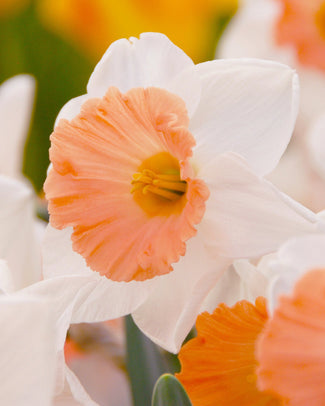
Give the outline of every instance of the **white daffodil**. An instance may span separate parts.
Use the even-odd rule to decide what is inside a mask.
[[[325,392],[322,384],[324,376],[324,350],[323,346],[325,338],[324,324],[325,320],[324,312],[325,304],[325,234],[303,236],[292,239],[282,246],[277,255],[277,261],[272,264],[273,270],[279,274],[269,286],[268,297],[270,313],[270,318],[264,326],[255,346],[255,354],[259,365],[256,372],[257,378],[257,384],[260,390],[265,390],[278,395],[293,405],[323,405],[325,398]]]
[[[297,0],[244,0],[238,11],[227,27],[218,45],[217,56],[221,58],[248,57],[254,57],[274,60],[285,63],[297,69],[301,85],[301,94],[300,113],[298,118],[297,129],[298,133],[304,133],[313,119],[325,109],[324,93],[325,89],[325,38],[323,30],[324,3],[320,0],[301,1]]]
[[[171,351],[177,351],[192,325],[204,299],[234,258],[255,257],[273,251],[290,236],[316,230],[318,221],[314,215],[282,194],[261,177],[276,166],[291,137],[298,108],[298,78],[291,69],[278,63],[255,60],[218,60],[196,65],[162,34],[141,34],[140,39],[120,40],[112,44],[90,77],[86,94],[70,101],[61,111],[55,125],[50,153],[52,164],[45,186],[51,219],[45,238],[43,257],[45,281],[32,288],[42,295],[56,296],[58,315],[68,308],[72,319],[60,319],[60,323],[101,321],[130,313],[141,330],[154,341]]]
[[[19,75],[5,81],[0,87],[0,258],[6,260],[13,275],[15,289],[20,289],[41,279],[41,272],[40,238],[44,231],[44,226],[36,219],[35,210],[34,194],[31,186],[22,174],[23,151],[26,137],[28,132],[33,105],[35,84],[34,79],[28,75]]]
[[[23,179],[22,173],[23,155],[25,145],[26,137],[29,131],[31,115],[33,110],[35,86],[35,81],[31,75],[17,75],[3,82],[0,87],[0,174],[8,176],[12,178]]]

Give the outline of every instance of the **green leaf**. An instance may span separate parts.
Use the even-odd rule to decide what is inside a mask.
[[[156,383],[153,394],[152,401],[152,406],[192,406],[191,402],[183,387],[179,381],[172,375],[168,374],[163,374]]]
[[[134,403],[135,406],[151,406],[151,396],[155,383],[161,374],[167,371],[167,366],[157,346],[146,337],[138,328],[133,321],[132,316],[127,316],[126,318],[127,355],[127,367],[130,378]]]

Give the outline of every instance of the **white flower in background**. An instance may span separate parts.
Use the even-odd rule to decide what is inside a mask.
[[[57,315],[66,312],[60,323],[101,321],[130,313],[141,330],[154,341],[169,350],[176,352],[192,325],[204,299],[234,258],[255,257],[273,251],[290,236],[315,230],[317,220],[314,215],[279,192],[262,177],[276,166],[290,139],[298,108],[298,86],[296,74],[289,68],[278,63],[255,60],[219,60],[196,65],[163,35],[148,33],[138,39],[122,40],[113,43],[95,69],[88,83],[87,94],[70,101],[60,112],[52,138],[51,156],[52,166],[45,186],[53,226],[48,226],[44,246],[44,276],[49,279],[29,289],[45,296],[55,296]]]
[[[296,68],[298,73],[301,87],[300,108],[295,133],[300,137],[295,137],[278,165],[267,178],[282,191],[312,210],[317,211],[322,210],[325,196],[324,188],[314,171],[306,145],[306,137],[318,116],[325,111],[325,36],[323,27],[324,3],[320,0],[301,1],[297,0],[244,0],[238,11],[227,27],[218,45],[217,56],[221,58],[248,57],[255,57],[280,61]]]
[[[13,275],[15,289],[20,289],[41,279],[41,265],[40,240],[44,230],[44,224],[37,220],[35,213],[35,197],[31,186],[21,173],[25,140],[29,129],[34,100],[35,81],[30,75],[18,75],[4,82],[0,87],[0,258],[6,260]]]
[[[29,75],[17,75],[3,82],[0,87],[0,174],[23,180],[22,170],[24,149],[26,139],[30,126],[30,121],[33,109],[35,88],[35,81],[33,77]]]
[[[323,24],[324,6],[321,0],[302,1],[298,0],[281,1],[277,0],[243,0],[242,5],[227,27],[218,45],[217,56],[221,58],[248,57],[253,57],[276,60],[287,64],[297,69],[301,85],[301,92],[300,113],[298,117],[297,128],[297,133],[304,133],[313,119],[325,109],[325,34],[323,30]]]
[[[324,328],[325,318],[325,249],[325,235],[298,237],[287,242],[279,251],[277,261],[271,265],[279,275],[270,286],[268,294],[270,313],[270,318],[265,325],[256,345],[256,356],[259,366],[257,370],[257,384],[260,389],[270,391],[281,396],[293,405],[323,405],[325,400],[325,394],[323,383],[325,370],[324,366],[325,356],[324,350],[325,332]]]

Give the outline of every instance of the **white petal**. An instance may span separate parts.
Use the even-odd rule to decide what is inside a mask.
[[[190,129],[196,139],[197,143],[194,154],[198,166],[206,165],[218,154],[229,151],[236,152],[246,158],[253,170],[262,176],[269,173],[277,164],[287,146],[292,134],[298,110],[298,93],[299,88],[297,76],[291,68],[274,62],[249,59],[242,60],[219,60],[196,65],[201,76],[202,90],[200,103],[190,123]]]
[[[301,143],[297,142],[291,142],[275,169],[266,178],[279,189],[283,192],[307,207],[311,206],[312,195],[310,192],[311,184],[310,173],[310,169],[306,167],[308,163],[306,159],[306,154],[304,148],[301,147]]]
[[[127,375],[113,360],[106,356],[103,356],[103,351],[95,351],[89,352],[81,357],[76,357],[69,362],[71,368],[78,377],[91,397],[101,405],[116,406],[132,406],[133,404],[129,380]]]
[[[222,274],[222,275],[213,288],[209,293],[205,299],[201,306],[200,313],[206,311],[212,313],[220,303],[224,303],[231,307],[234,304],[239,300],[246,299],[244,288],[244,284],[236,271],[232,265]]]
[[[71,235],[73,231],[71,227],[60,230],[54,228],[48,223],[45,233],[42,246],[43,268],[43,274],[45,279],[54,278],[54,277],[70,275],[83,276],[88,276],[99,275],[93,272],[86,264],[84,258],[72,249]]]
[[[227,304],[228,306],[232,306],[237,302],[241,300],[247,300],[253,303],[258,296],[265,296],[266,293],[267,279],[259,269],[247,260],[236,260],[232,266],[230,266],[217,283],[206,299],[201,309],[202,312],[205,311],[213,312],[220,302]]]
[[[281,5],[277,1],[271,0],[253,0],[244,2],[240,7],[238,11],[231,20],[221,38],[218,44],[217,55],[220,58],[234,58],[251,57],[255,58],[276,60],[293,66],[295,58],[293,49],[286,47],[279,47],[274,40],[275,36],[275,25],[281,11]]]
[[[0,259],[0,294],[13,292],[14,290],[14,281],[12,273],[9,268],[6,261]]]
[[[319,234],[321,235],[308,235],[299,237],[292,239],[282,246],[278,253],[278,263],[289,267],[295,268],[298,273],[302,274],[310,270],[318,268],[325,268],[325,235]]]
[[[87,88],[88,94],[70,100],[61,110],[56,120],[55,127],[62,118],[70,120],[79,113],[82,105],[86,100],[92,97],[103,97],[110,86],[116,86],[124,93],[134,87],[140,87],[155,86],[164,88],[179,96],[185,101],[190,117],[196,109],[200,99],[201,83],[192,61],[181,49],[177,47],[163,34],[151,33],[141,34],[140,39],[135,38],[118,40],[112,44],[96,67],[90,78]]]
[[[2,350],[0,354],[0,375],[0,405],[16,406],[27,405],[40,406],[50,406],[54,388],[55,368],[54,334],[50,307],[46,301],[37,301],[32,299],[0,297],[0,323],[1,327],[0,344]]]
[[[157,283],[148,300],[133,313],[133,318],[138,326],[150,339],[170,352],[178,352],[183,341],[195,322],[197,315],[199,314],[202,303],[209,292],[213,287],[222,274],[229,265],[229,261],[221,258],[217,260],[212,260],[206,251],[198,234],[188,242],[186,255],[178,263],[174,264],[174,271],[167,275],[157,278]]]
[[[6,260],[13,275],[14,285],[14,289],[20,289],[36,281],[40,280],[41,272],[41,263],[39,242],[37,236],[36,219],[34,215],[34,199],[32,190],[28,185],[17,180],[0,175],[0,258]]]
[[[304,137],[305,131],[309,131],[309,126],[312,125],[313,120],[317,119],[318,116],[324,113],[325,109],[325,101],[324,97],[325,91],[325,77],[324,72],[318,69],[307,68],[301,65],[297,65],[297,71],[299,75],[301,86],[301,95],[300,112],[298,117],[297,128],[299,125],[299,131]]]
[[[80,96],[72,99],[65,104],[60,111],[57,117],[55,122],[54,127],[56,127],[59,121],[62,119],[72,120],[74,117],[80,113],[82,104],[91,97],[87,94]]]
[[[26,75],[20,75],[12,78],[3,83],[0,87],[0,173],[14,177],[21,177],[21,172],[23,160],[23,154],[26,136],[29,130],[31,114],[33,107],[35,84],[33,77]]]
[[[109,86],[114,86],[119,87],[120,91],[125,92],[134,87],[146,87],[150,86],[165,87],[182,71],[187,68],[194,66],[192,60],[179,48],[170,41],[165,35],[156,33],[142,33],[139,38],[122,39],[114,42],[108,49],[96,67],[89,80],[87,90],[91,97],[97,96],[102,97],[106,92]]]
[[[70,323],[103,321],[123,316],[132,312],[144,302],[155,284],[154,279],[143,282],[114,282],[89,269],[81,256],[73,251],[70,236],[72,230],[56,230],[49,225],[44,239],[43,256],[44,275],[47,279],[26,289],[26,293],[51,298],[56,302],[56,318],[60,335],[58,342],[58,348],[62,347],[67,329]]]
[[[314,123],[308,134],[307,140],[309,144],[309,150],[311,158],[311,163],[323,178],[325,179],[325,114],[316,119]]]
[[[245,161],[237,155],[232,153],[227,153],[218,157],[199,174],[206,182],[210,190],[210,196],[206,205],[206,212],[201,225],[206,244],[215,255],[223,255],[235,258],[257,257],[276,250],[284,241],[293,236],[308,232],[315,232],[319,222],[317,216],[274,188],[272,184],[256,176],[250,169]]]
[[[61,393],[54,398],[53,402],[53,406],[98,406],[98,404],[91,399],[73,372],[65,365],[65,378],[66,378],[64,387]]]
[[[320,234],[318,235],[307,235],[291,239],[285,244],[281,248],[278,253],[276,261],[271,262],[269,266],[274,276],[270,281],[267,294],[268,302],[268,306],[271,313],[273,312],[278,303],[278,299],[281,295],[290,293],[298,279],[307,272],[314,269],[325,268],[325,234]]]
[[[146,300],[151,288],[152,281],[144,282],[133,282],[125,283],[113,282],[104,277],[101,277],[94,272],[91,276],[79,276],[75,275],[48,279],[33,285],[23,290],[24,294],[51,299],[54,303],[55,308],[56,328],[58,332],[57,349],[62,349],[67,329],[71,323],[90,322],[95,322],[108,320],[123,316],[132,312]],[[69,264],[67,264],[67,274],[69,271]]]
[[[184,70],[173,78],[166,86],[166,89],[175,94],[181,97],[184,101],[186,105],[188,114],[190,119],[195,112],[200,102],[201,90],[201,82],[200,77],[197,72],[195,67],[191,67]]]

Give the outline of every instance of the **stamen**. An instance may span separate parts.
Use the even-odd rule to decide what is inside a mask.
[[[145,168],[142,172],[138,172],[134,173],[132,179],[131,183],[133,186],[130,193],[133,193],[141,189],[144,195],[149,192],[171,201],[174,201],[178,199],[185,193],[187,189],[187,185],[186,181],[181,180],[179,172],[176,174],[174,170],[172,174],[157,174],[153,171]]]

